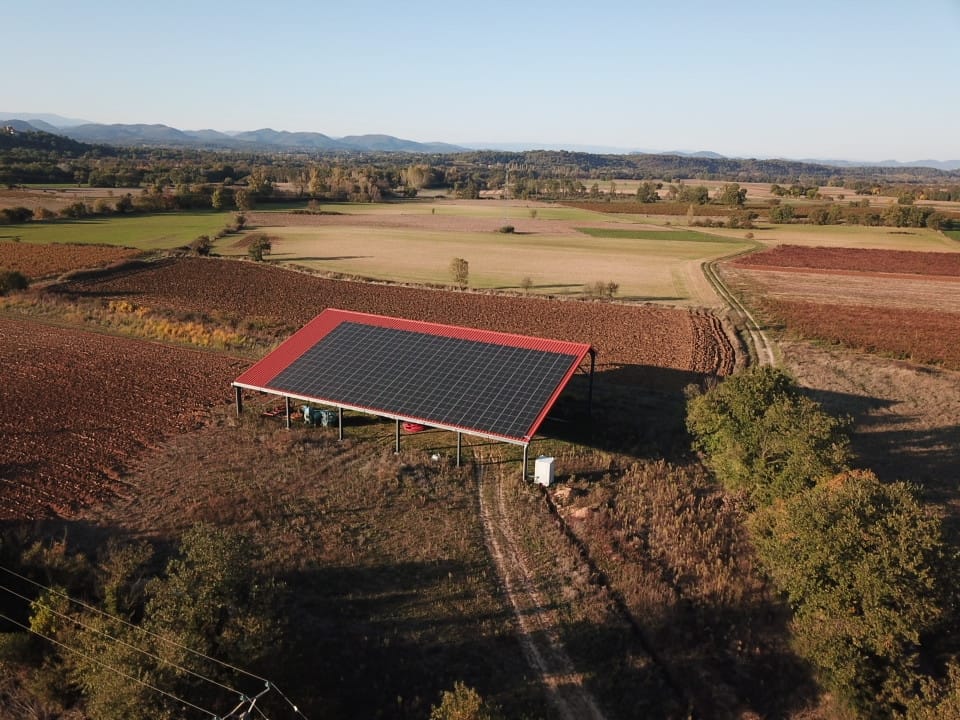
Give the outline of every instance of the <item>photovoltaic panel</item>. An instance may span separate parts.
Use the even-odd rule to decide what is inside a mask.
[[[310,325],[236,380],[235,384],[411,420],[525,442],[531,438],[555,399],[589,349],[587,345],[555,341],[330,310],[314,320],[312,336],[297,339],[297,335],[308,332]]]

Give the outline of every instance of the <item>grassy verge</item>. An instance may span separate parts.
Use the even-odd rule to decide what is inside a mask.
[[[223,313],[212,315],[153,308],[124,300],[80,299],[75,301],[50,293],[28,293],[11,295],[0,299],[0,313],[30,318],[52,324],[82,326],[88,329],[211,350],[223,351],[250,357],[258,357],[271,348],[290,331],[290,327],[265,324],[260,319],[231,317]]]
[[[648,230],[635,230],[608,228],[583,227],[576,230],[592,237],[599,238],[633,239],[640,240],[660,240],[668,242],[687,242],[737,244],[742,244],[744,241],[688,230],[666,230],[662,231]]]

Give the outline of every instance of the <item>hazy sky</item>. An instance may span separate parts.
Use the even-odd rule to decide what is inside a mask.
[[[644,0],[471,2],[369,1],[170,0],[151,3],[107,0],[6,2],[2,12],[4,72],[0,88],[0,111],[50,112],[102,123],[162,123],[184,129],[246,130],[267,127],[332,135],[383,133],[420,141],[613,146],[628,149],[714,151],[730,156],[915,160],[960,158],[960,0],[805,0],[648,2]]]

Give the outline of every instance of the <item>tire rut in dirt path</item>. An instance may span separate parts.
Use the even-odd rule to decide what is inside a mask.
[[[718,270],[719,259],[701,264],[704,273],[722,299],[726,302],[732,313],[739,319],[739,323],[747,333],[747,337],[754,350],[756,361],[759,365],[777,366],[777,355],[775,345],[746,307],[728,286]]]
[[[549,605],[537,589],[510,521],[503,490],[503,484],[497,473],[484,473],[482,456],[477,458],[477,474],[481,516],[488,547],[503,588],[517,619],[518,636],[524,656],[541,681],[550,704],[562,720],[606,720],[591,693],[583,686],[582,681],[560,640]]]

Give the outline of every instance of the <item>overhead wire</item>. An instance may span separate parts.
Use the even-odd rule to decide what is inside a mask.
[[[306,716],[292,700],[275,684],[268,679],[255,674],[226,662],[210,656],[156,633],[73,597],[61,591],[38,582],[0,564],[0,570],[10,575],[67,600],[85,609],[118,622],[126,626],[176,648],[181,649],[193,655],[233,671],[264,683],[267,689],[271,689],[277,693],[282,700],[286,702],[295,713],[306,720]]]
[[[153,659],[170,666],[175,669],[193,676],[203,681],[217,686],[234,694],[242,697],[243,693],[218,681],[170,661],[112,635],[102,630],[93,627],[82,622],[78,619],[61,612],[47,605],[46,609],[52,613],[87,630],[98,634]],[[1,584],[0,589],[5,591],[30,603],[31,599]]]
[[[206,714],[215,720],[219,720],[219,715],[207,709],[194,704],[169,692],[148,683],[106,663],[84,652],[51,637],[0,612],[0,618],[5,620],[73,653],[77,654],[124,678],[130,680],[186,706]]]

